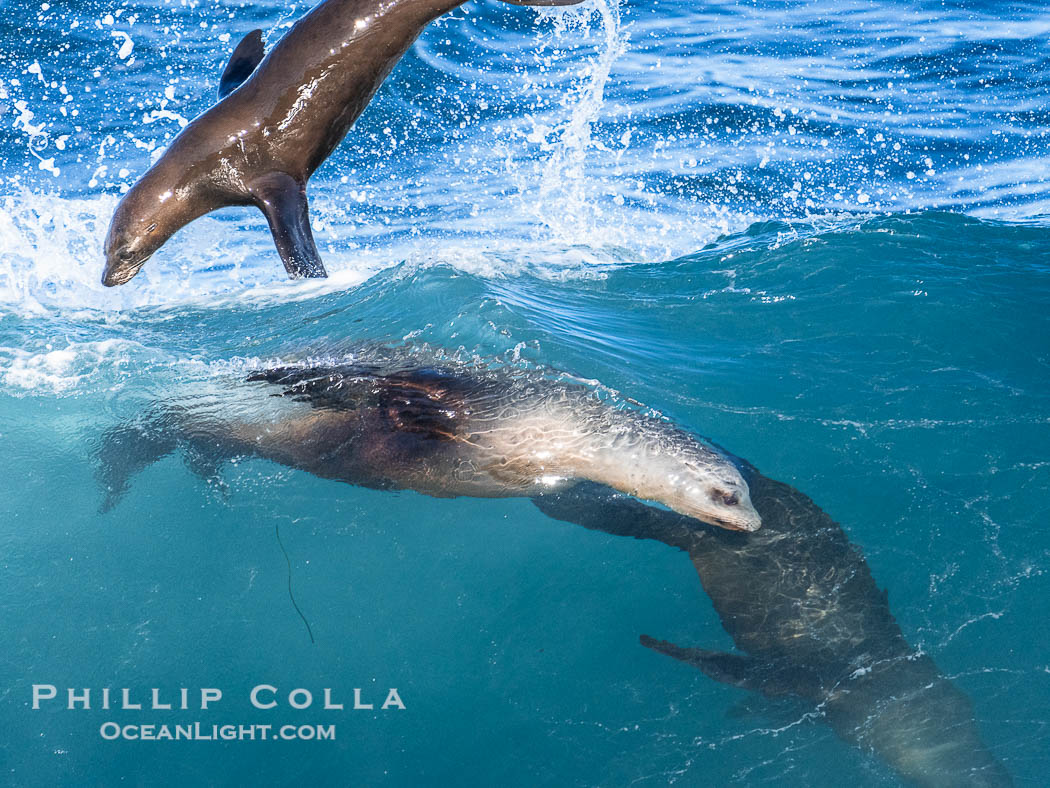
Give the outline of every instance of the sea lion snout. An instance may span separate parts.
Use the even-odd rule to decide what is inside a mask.
[[[762,522],[760,517],[753,509],[752,512],[746,515],[735,519],[710,517],[712,524],[724,529],[749,533],[755,532],[761,528]]]
[[[104,286],[111,287],[121,285],[133,278],[141,269],[151,255],[142,256],[130,248],[122,248],[114,253],[107,253],[105,267],[101,281]]]
[[[749,533],[759,530],[762,524],[761,516],[756,511],[745,493],[741,501],[739,493],[734,493],[730,498],[739,499],[734,503],[714,502],[710,505],[705,502],[695,507],[685,506],[681,507],[697,519],[724,529]]]

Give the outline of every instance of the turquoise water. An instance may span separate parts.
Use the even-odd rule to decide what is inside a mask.
[[[652,407],[813,498],[862,550],[906,638],[971,698],[982,740],[1020,785],[1050,780],[1050,634],[1046,622],[1050,457],[1050,244],[1045,167],[1050,152],[1045,8],[1031,3],[612,3],[552,17],[493,3],[467,5],[425,33],[311,187],[317,241],[332,277],[324,283],[287,283],[261,216],[234,209],[193,223],[122,289],[101,287],[101,241],[117,197],[179,126],[209,104],[223,60],[241,33],[260,25],[273,41],[307,6],[148,3],[67,7],[11,2],[0,29],[0,433],[2,612],[0,619],[0,767],[11,785],[290,783],[584,785],[899,784],[885,762],[843,742],[806,706],[763,700],[638,645],[640,633],[721,651],[734,646],[686,556],[666,545],[582,529],[547,517],[525,499],[444,499],[352,487],[253,458],[226,465],[221,484],[200,479],[174,454],[143,471],[114,510],[102,514],[96,455],[104,432],[203,379],[234,379],[267,362],[335,358],[362,343],[429,348],[465,360],[564,370]],[[98,730],[108,720],[126,723],[335,724],[335,741],[104,742]],[[148,703],[148,688],[221,688],[225,698],[206,712],[31,709],[32,685],[129,688]],[[253,710],[247,694],[258,683],[279,687],[280,709]],[[286,693],[301,686],[319,696],[311,710],[290,709]],[[391,686],[408,708],[378,710]],[[347,710],[318,708],[327,686]],[[376,710],[349,710],[355,687]]]

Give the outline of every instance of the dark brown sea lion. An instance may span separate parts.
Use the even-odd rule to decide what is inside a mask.
[[[220,80],[219,101],[183,129],[160,158],[124,196],[114,213],[105,243],[106,266],[101,282],[110,287],[128,282],[175,231],[199,217],[222,207],[255,205],[265,213],[285,268],[291,278],[327,276],[311,234],[306,195],[306,182],[344,137],[394,66],[430,21],[462,5],[466,0],[325,0],[300,19],[264,58],[261,31],[251,31],[236,48]],[[516,5],[555,6],[576,4],[582,0],[503,0]]]
[[[550,517],[614,534],[656,540],[687,552],[736,651],[726,652],[681,646],[642,635],[641,644],[693,666],[715,680],[776,699],[799,699],[848,743],[876,755],[909,784],[926,788],[1009,788],[1013,778],[981,739],[971,700],[938,669],[931,656],[909,644],[890,610],[887,593],[879,588],[863,555],[839,524],[798,489],[765,476],[744,460],[734,458],[749,488],[751,502],[762,520],[762,529],[753,533],[736,533],[715,529],[697,529],[689,519],[585,483],[532,500]],[[828,784],[858,783],[858,776],[839,775]]]

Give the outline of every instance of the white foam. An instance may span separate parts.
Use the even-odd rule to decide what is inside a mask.
[[[0,310],[26,317],[63,316],[112,322],[145,307],[225,307],[232,301],[264,304],[315,297],[356,286],[378,272],[407,261],[410,271],[444,265],[477,276],[496,277],[526,273],[556,280],[600,276],[612,266],[688,252],[718,234],[746,223],[742,217],[712,214],[707,222],[692,220],[689,234],[676,232],[672,218],[624,208],[619,217],[578,216],[575,240],[561,236],[573,232],[569,225],[556,233],[532,232],[515,219],[515,206],[505,203],[438,227],[423,227],[417,234],[380,222],[371,227],[362,225],[350,207],[341,207],[330,186],[316,200],[315,213],[327,229],[316,234],[330,276],[327,280],[289,282],[262,218],[246,210],[232,216],[209,216],[196,220],[170,240],[129,284],[114,288],[102,286],[103,242],[116,197],[68,198],[21,188],[0,198]],[[619,235],[601,229],[602,223],[616,219]],[[663,233],[653,228],[653,221],[663,222]]]
[[[140,358],[148,354],[139,343],[124,340],[110,340],[66,344],[58,349],[49,345],[38,353],[20,348],[0,347],[0,382],[8,395],[43,394],[57,395],[82,392],[93,382],[109,388],[120,378],[121,369],[135,356]]]
[[[90,198],[64,198],[54,194],[35,193],[24,188],[0,198],[0,309],[24,316],[67,315],[118,320],[124,312],[142,307],[192,304],[225,303],[222,297],[256,293],[276,297],[292,289],[311,295],[318,290],[288,282],[266,229],[230,232],[230,221],[212,217],[200,218],[167,244],[131,283],[114,289],[101,285],[103,241],[116,200],[112,195]],[[375,271],[336,264],[337,275],[324,286],[328,289],[352,286]]]

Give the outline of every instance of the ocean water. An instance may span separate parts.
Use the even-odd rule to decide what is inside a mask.
[[[331,277],[323,282],[287,282],[261,214],[234,208],[191,223],[122,288],[102,287],[102,242],[114,204],[186,122],[212,103],[219,73],[240,35],[260,26],[272,45],[309,4],[198,2],[9,2],[0,20],[0,389],[0,782],[16,785],[319,783],[375,785],[899,785],[886,760],[840,740],[811,708],[767,701],[639,645],[640,633],[719,651],[734,647],[687,557],[666,545],[588,530],[548,518],[526,499],[444,499],[354,487],[253,458],[225,465],[221,482],[201,480],[174,454],[142,471],[110,512],[96,477],[102,435],[181,390],[281,361],[337,358],[362,345],[418,350],[475,363],[560,370],[650,407],[812,497],[861,549],[907,640],[970,698],[982,741],[1021,786],[1050,781],[1050,531],[1050,18],[1044,3],[610,0],[546,11],[473,1],[429,27],[310,186],[315,236]],[[118,724],[333,724],[335,741],[105,741],[99,727]],[[220,687],[225,697],[206,711],[100,710],[101,687],[131,688],[133,702]],[[247,695],[260,683],[278,688],[278,709],[253,709]],[[65,688],[93,688],[92,709],[65,709]],[[33,684],[54,684],[60,699],[32,709]],[[287,693],[301,687],[317,696],[311,709],[292,709]],[[378,709],[394,686],[407,708]],[[320,708],[325,687],[346,710]],[[355,687],[375,710],[351,710]]]

